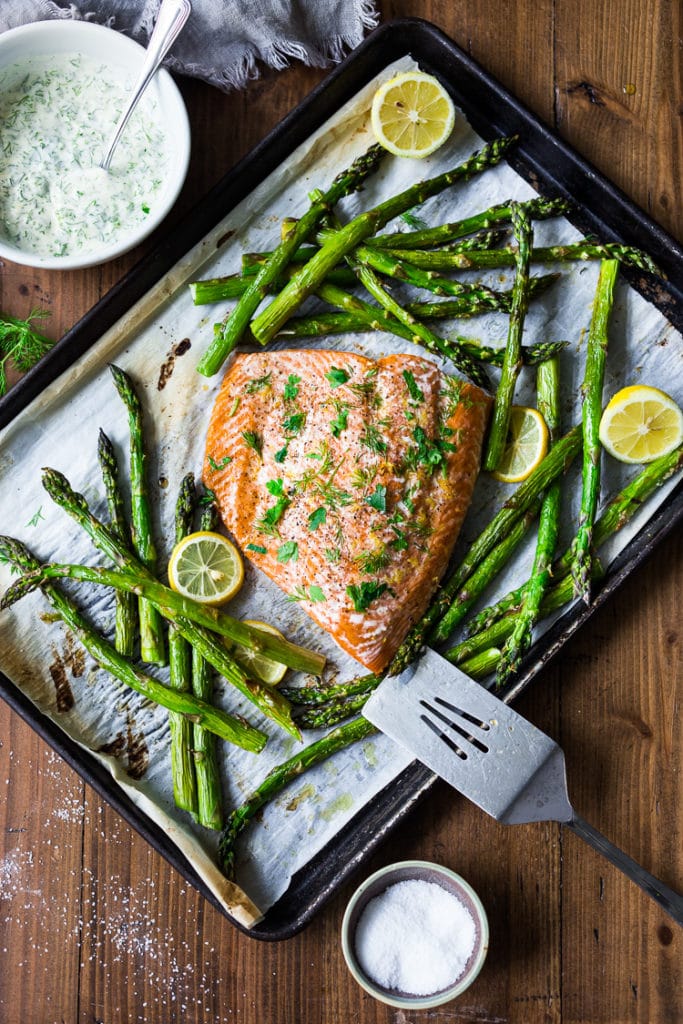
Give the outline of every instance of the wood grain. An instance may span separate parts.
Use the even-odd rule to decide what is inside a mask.
[[[360,873],[405,856],[437,860],[463,873],[481,893],[490,916],[492,949],[475,985],[457,1001],[431,1013],[400,1014],[365,996],[345,969],[338,940],[341,917],[354,883],[347,885],[302,934],[282,944],[255,943],[237,931],[193,890],[3,703],[0,709],[0,1019],[5,1024],[138,1024],[333,1024],[442,1024],[633,1024],[678,1024],[683,1018],[682,935],[648,898],[573,835],[552,824],[506,828],[492,822],[443,785],[435,792]],[[420,16],[433,21],[678,238],[683,240],[683,209],[679,201],[683,153],[680,2],[625,0],[617,6],[597,0],[516,0],[385,0],[382,17]],[[560,741],[566,753],[571,795],[579,812],[672,886],[683,889],[683,740],[679,721],[681,685],[679,592],[683,560],[681,538],[673,535],[578,635],[519,702],[519,710]],[[226,95],[191,80],[182,84],[194,127],[191,174],[171,220],[176,221],[323,77],[323,71],[295,66],[280,74],[266,73],[240,93]],[[0,309],[23,317],[37,304],[53,311],[47,331],[56,339],[139,259],[142,249],[104,267],[81,273],[52,274],[4,264],[0,274]]]

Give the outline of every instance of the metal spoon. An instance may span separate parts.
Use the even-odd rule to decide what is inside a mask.
[[[191,12],[190,0],[162,0],[156,22],[150,38],[141,72],[128,105],[116,127],[108,150],[100,165],[104,170],[109,170],[111,159],[125,127],[133,111],[147,86],[151,80],[185,24]]]

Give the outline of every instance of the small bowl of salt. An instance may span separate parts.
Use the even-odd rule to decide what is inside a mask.
[[[342,924],[342,948],[348,967],[357,982],[374,998],[386,1004],[405,1009],[429,1009],[450,1001],[466,990],[479,974],[487,954],[489,934],[487,917],[479,897],[465,880],[447,868],[426,861],[404,861],[382,868],[365,880],[350,899]]]

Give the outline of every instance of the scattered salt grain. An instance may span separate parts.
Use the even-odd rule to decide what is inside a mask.
[[[449,987],[462,975],[475,945],[476,925],[471,913],[462,901],[436,883],[416,879],[397,882],[369,902],[359,918],[355,933],[355,951],[363,971],[379,986],[418,996],[425,996]]]

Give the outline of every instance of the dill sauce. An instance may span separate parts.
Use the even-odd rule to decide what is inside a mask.
[[[130,94],[130,84],[116,78],[112,69],[78,53],[42,57],[12,65],[0,74],[0,232],[8,242],[43,257],[91,254],[126,237],[135,226],[146,219],[164,193],[164,181],[169,159],[164,137],[154,116],[155,102],[148,91],[131,117],[107,173],[98,166]]]

